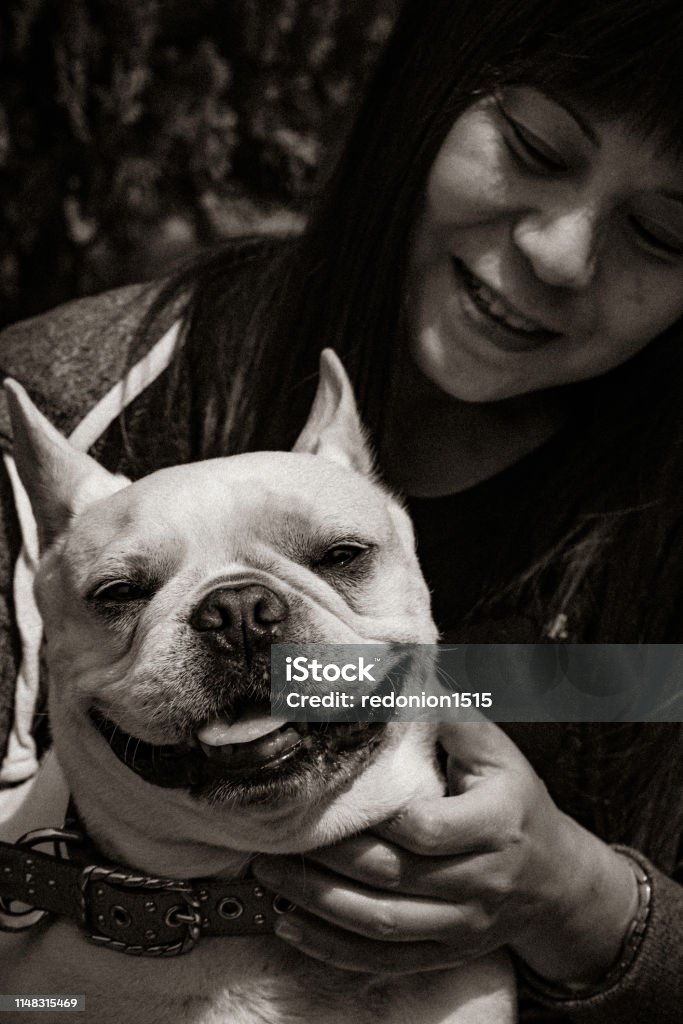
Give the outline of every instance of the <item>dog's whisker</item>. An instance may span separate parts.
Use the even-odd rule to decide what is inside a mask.
[[[392,674],[392,670],[390,670],[385,677],[389,683],[394,693],[397,693],[401,688],[400,682],[397,684]]]
[[[128,749],[132,738],[131,736],[127,736],[126,744],[124,750],[124,761],[128,762]]]
[[[108,740],[109,745],[113,750],[113,742],[116,734],[119,729],[118,725],[114,723],[114,727]]]
[[[450,690],[454,690],[458,689],[457,681],[441,666],[436,662],[433,667],[434,672],[438,679],[443,682]]]

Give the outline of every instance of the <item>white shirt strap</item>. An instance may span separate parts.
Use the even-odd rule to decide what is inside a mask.
[[[6,755],[0,767],[0,783],[13,784],[31,778],[38,766],[32,730],[39,689],[39,661],[42,638],[42,624],[33,593],[34,581],[39,558],[37,527],[27,494],[19,478],[12,455],[4,454],[3,458],[10,479],[22,537],[22,548],[15,568],[13,590],[16,618],[21,644],[22,655],[16,682],[13,725],[9,735]],[[131,368],[122,380],[118,381],[87,414],[70,435],[69,440],[78,450],[87,451],[103,434],[120,414],[171,365],[177,347],[180,325],[178,320],[137,364]]]

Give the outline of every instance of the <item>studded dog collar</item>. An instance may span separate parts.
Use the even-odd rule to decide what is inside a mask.
[[[37,924],[49,915],[62,915],[76,922],[94,943],[134,955],[169,957],[190,951],[202,936],[242,936],[272,932],[276,917],[293,908],[289,902],[252,879],[230,880],[215,878],[192,880],[177,880],[143,875],[123,866],[99,864],[77,852],[86,845],[82,832],[67,828],[38,830],[27,834],[15,844],[0,843],[0,930],[18,931]],[[76,846],[75,859],[65,859],[64,850]],[[49,844],[53,847],[52,855],[39,851],[37,847]],[[27,905],[20,910],[12,908],[15,903]]]

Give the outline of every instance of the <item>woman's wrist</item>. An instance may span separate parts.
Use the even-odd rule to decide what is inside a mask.
[[[646,934],[652,903],[652,880],[646,862],[632,850],[619,846],[614,846],[615,851],[623,856],[630,864],[637,886],[638,899],[636,911],[627,928],[618,956],[608,971],[597,981],[591,984],[576,982],[551,982],[530,970],[526,965],[522,965],[520,973],[528,985],[540,996],[553,1002],[560,1001],[564,1002],[589,999],[612,989],[628,973],[636,958]]]
[[[511,947],[534,974],[550,982],[570,986],[590,986],[600,981],[610,970],[618,959],[629,927],[638,913],[640,896],[638,882],[632,865],[626,857],[585,830],[571,819],[563,817],[568,839],[563,848],[572,853],[563,866],[562,876],[557,879],[542,911],[536,914],[531,925]]]

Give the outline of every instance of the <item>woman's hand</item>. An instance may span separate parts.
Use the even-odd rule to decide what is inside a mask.
[[[484,722],[445,726],[439,738],[448,755],[449,797],[411,803],[399,816],[374,830],[300,858],[262,856],[254,862],[255,876],[290,899],[298,908],[279,922],[275,931],[310,955],[351,970],[400,973],[447,967],[508,945],[535,971],[550,980],[594,981],[607,971],[614,961],[637,902],[636,884],[629,862],[560,811],[521,752],[495,724]]]

